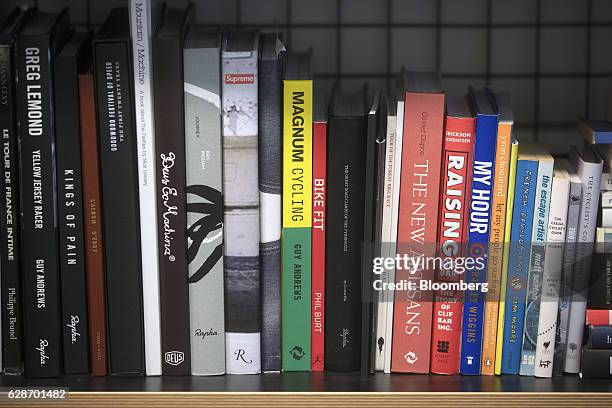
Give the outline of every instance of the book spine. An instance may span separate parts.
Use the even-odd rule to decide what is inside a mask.
[[[327,206],[326,210],[328,214],[345,214],[344,217],[329,218],[327,223],[326,242],[326,271],[330,271],[326,276],[326,308],[335,312],[326,316],[325,339],[325,369],[333,371],[356,371],[360,369],[360,361],[361,317],[360,313],[361,291],[361,260],[360,256],[364,217],[366,140],[367,134],[365,117],[337,117],[331,116],[328,123],[327,168]]]
[[[56,137],[58,217],[59,225],[62,324],[64,363],[64,373],[69,374],[80,374],[89,373],[87,307],[83,225],[83,199],[79,119],[78,58],[57,58],[54,66]]]
[[[486,375],[494,375],[494,371],[496,351],[496,344],[499,310],[499,301],[501,290],[500,283],[503,265],[504,239],[506,224],[506,208],[508,192],[511,148],[512,144],[512,123],[501,122],[498,126],[494,181],[491,219],[487,277],[488,289],[485,298],[481,374]]]
[[[583,339],[585,320],[585,312],[587,308],[588,288],[590,282],[591,266],[591,260],[596,224],[595,212],[598,207],[599,192],[603,163],[587,163],[578,158],[578,163],[574,162],[577,173],[582,181],[583,189],[581,208],[581,214],[578,232],[576,259],[580,261],[575,263],[574,275],[570,313],[569,317],[568,334],[565,364],[565,373],[580,373],[580,359]]]
[[[582,355],[582,363],[581,378],[603,378],[607,379],[612,378],[612,350],[607,349],[603,350],[585,348],[581,351]]]
[[[594,349],[604,349],[608,350],[612,349],[612,326],[594,326],[592,325],[587,328],[588,332],[587,339],[587,347]]]
[[[390,217],[390,236],[388,246],[388,257],[392,257],[396,255],[397,251],[398,222],[401,178],[401,168],[403,145],[404,109],[404,101],[402,98],[397,104],[395,143],[392,171],[392,183]],[[384,373],[391,373],[393,332],[394,318],[394,303],[395,291],[387,291],[387,315],[384,350],[385,352]],[[393,266],[387,270],[387,282],[395,282],[395,267]]]
[[[482,115],[478,114],[476,120],[472,182],[470,200],[468,238],[468,247],[467,254],[474,259],[481,258],[482,265],[477,264],[471,268],[466,268],[465,275],[465,282],[469,283],[480,284],[487,282],[487,270],[492,197],[494,190],[494,174],[498,120],[498,116]],[[463,374],[476,375],[480,374],[482,363],[482,349],[484,317],[484,288],[477,287],[473,290],[469,290],[464,293],[463,316],[462,322],[460,372]]]
[[[603,191],[612,191],[612,173],[608,172],[601,174],[600,186],[600,190]]]
[[[309,371],[311,366],[311,295],[312,194],[312,81],[285,80],[283,84],[283,172],[283,189],[286,193],[284,196],[283,209],[282,258],[282,325],[282,371]]]
[[[552,190],[550,198],[550,206],[549,219],[547,225],[548,230],[545,247],[544,269],[542,278],[541,299],[539,309],[539,320],[537,332],[537,341],[535,353],[534,376],[539,377],[552,377],[553,371],[554,350],[560,285],[563,262],[563,256],[566,231],[569,195],[570,190],[569,179],[556,172],[552,181]]]
[[[499,299],[496,340],[495,363],[495,374],[500,376],[502,364],[502,353],[504,333],[504,323],[507,283],[510,249],[514,202],[514,196],[516,184],[516,177],[519,143],[515,140],[511,144],[511,149],[509,167],[509,176],[507,192],[506,212],[505,217],[504,242],[502,262],[502,267],[500,280]]]
[[[576,243],[578,226],[582,196],[582,186],[580,182],[576,182],[570,181],[569,203],[567,217],[566,238],[563,257],[562,273],[559,294],[559,302],[553,365],[553,375],[558,376],[563,375],[565,360],[565,355],[567,344],[567,337],[569,321],[569,314],[571,302],[573,274],[576,251]]]
[[[260,178],[259,182],[261,243],[260,247],[262,290],[262,371],[267,372],[281,371],[281,269],[282,195],[282,126],[281,122],[282,74],[282,58],[270,60],[259,59],[259,99],[261,106],[259,110],[259,158]]]
[[[150,0],[129,0],[132,45],[133,65],[137,150],[138,188],[140,227],[140,237],[142,242],[147,244],[141,245],[143,306],[145,365],[147,375],[161,375],[161,331],[158,244],[156,239],[157,229],[157,208],[155,150],[155,130],[153,112],[153,67],[151,53],[151,44],[153,9]]]
[[[235,54],[224,50],[222,54],[222,73],[223,77],[222,92],[224,168],[224,255],[224,281],[226,317],[226,370],[228,374],[255,374],[261,371],[260,324],[260,279],[259,246],[260,237],[259,224],[258,159],[258,88],[257,53],[253,51],[248,59],[243,53]]]
[[[101,199],[100,188],[100,177],[94,87],[94,80],[92,74],[87,74],[79,76],[79,88],[81,143],[82,173],[84,225],[84,239],[87,291],[89,346],[90,368],[93,376],[105,376],[107,372],[107,343],[105,303],[105,282]]]
[[[459,118],[447,116],[446,121],[443,160],[442,195],[440,203],[440,218],[438,236],[439,256],[450,259],[464,255],[464,245],[467,235],[467,225],[469,205],[467,195],[471,185],[475,122],[473,118]],[[438,374],[459,374],[462,304],[462,293],[458,290],[437,290],[434,295],[431,364],[431,372]],[[436,282],[457,282],[461,276],[452,269],[439,269],[436,274]]]
[[[536,183],[538,168],[538,161],[524,160],[519,159],[517,163],[515,194],[514,195],[516,204],[513,208],[511,241],[507,278],[504,319],[504,328],[502,352],[502,363],[501,370],[502,374],[519,374],[526,297],[526,293],[531,245],[531,239]]]
[[[381,257],[391,257],[395,251],[392,250],[391,223],[393,208],[394,161],[396,150],[397,116],[388,115],[387,120],[385,154],[382,219],[381,234]],[[387,358],[388,344],[391,337],[387,337],[387,324],[389,308],[390,291],[385,290],[380,291],[381,299],[381,303],[378,309],[377,319],[376,334],[375,371],[384,371]],[[387,283],[389,282],[389,270],[385,269],[381,275],[380,280]]]
[[[26,243],[22,249],[25,374],[31,377],[54,377],[59,376],[62,362],[60,323],[59,272],[56,199],[54,133],[52,71],[52,54],[49,49],[49,39],[46,35],[38,36],[22,36],[18,38],[16,50],[17,98],[19,110],[20,180],[21,188],[22,242]]]
[[[610,242],[601,241],[598,239],[595,250],[592,257],[590,284],[590,288],[587,305],[588,309],[599,309],[608,310],[612,309],[612,288],[610,284],[612,281],[612,251],[605,247],[610,245]],[[604,237],[612,237],[612,234],[604,234]]]
[[[8,374],[21,374],[23,370],[23,329],[21,267],[21,221],[19,187],[18,150],[15,87],[14,55],[12,45],[5,44],[0,46],[0,127],[3,156],[2,177],[0,177],[0,232],[0,263],[2,291],[0,297],[2,301],[2,360],[4,372]]]
[[[156,37],[152,40],[155,69],[154,104],[155,118],[157,180],[158,256],[160,280],[160,286],[162,365],[162,375],[189,375],[191,371],[191,362],[189,326],[189,290],[187,280],[187,236],[185,232],[187,223],[186,204],[184,94],[182,43],[181,38],[164,38]]]
[[[327,184],[326,169],[327,147],[327,122],[314,122],[313,127],[313,176],[312,225],[312,287],[311,310],[311,339],[312,343],[311,366],[312,371],[324,371],[325,342],[325,265],[326,259],[325,255],[326,207],[326,192]]]
[[[222,186],[222,162],[220,88],[220,52],[218,48],[192,49],[183,50],[184,60],[185,151],[186,161],[186,185],[188,260],[191,357],[191,375],[216,375],[225,373],[225,336],[223,282],[223,209]]]
[[[438,205],[440,185],[440,166],[443,138],[444,110],[444,95],[407,92],[405,96],[404,117],[404,132],[402,160],[402,177],[398,223],[398,255],[412,253],[426,258],[435,256],[436,249]],[[395,305],[392,360],[391,371],[400,372],[429,373],[433,296],[430,290],[407,290],[395,294]],[[422,265],[410,271],[397,269],[395,279],[396,283],[405,280],[416,283],[433,280],[433,270]]]
[[[587,326],[588,325],[603,326],[612,325],[612,310],[607,310],[587,309],[586,312],[585,322]]]
[[[520,375],[534,376],[535,356],[538,333],[539,312],[541,301],[542,285],[547,237],[547,230],[550,207],[550,202],[553,172],[553,162],[540,160],[539,163],[537,183],[535,195],[535,204],[532,228],[532,240],[527,289],[527,296],[525,310],[525,323],[523,332],[520,371]]]
[[[136,144],[131,92],[133,88],[127,41],[97,42],[94,47],[95,53],[95,74],[98,122],[101,189],[103,199],[107,306],[109,368],[110,374],[144,374],[144,337],[139,215],[138,208],[138,182],[136,158]]]

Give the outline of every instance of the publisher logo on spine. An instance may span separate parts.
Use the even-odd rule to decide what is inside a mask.
[[[177,366],[184,362],[184,353],[180,351],[170,351],[165,353],[164,358],[165,356],[165,362],[170,365]]]
[[[224,75],[224,80],[225,84],[253,84],[255,80],[255,75],[253,74],[229,74],[229,73]]]

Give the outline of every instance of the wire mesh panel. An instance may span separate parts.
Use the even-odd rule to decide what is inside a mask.
[[[523,139],[533,137],[550,143],[566,138],[577,140],[572,126],[577,116],[605,117],[609,107],[612,88],[612,1],[607,0],[223,0],[193,0],[197,8],[197,24],[255,28],[265,31],[280,30],[289,50],[298,52],[312,50],[314,74],[320,87],[330,89],[336,84],[346,89],[358,89],[367,81],[371,88],[387,89],[402,66],[409,70],[438,70],[443,74],[445,88],[449,93],[464,94],[468,85],[481,86],[488,83],[498,90],[509,90],[513,98],[518,133]],[[2,0],[0,10],[3,14],[16,4],[36,5],[44,10],[58,10],[64,6],[71,6],[71,19],[80,28],[94,28],[102,22],[111,8],[127,4],[125,0]],[[168,0],[170,6],[184,7],[186,0]]]

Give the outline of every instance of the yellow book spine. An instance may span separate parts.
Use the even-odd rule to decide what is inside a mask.
[[[494,371],[496,375],[501,375],[503,338],[504,334],[504,316],[509,255],[509,247],[511,236],[512,217],[516,179],[516,171],[519,148],[518,142],[515,139],[512,143],[509,166],[509,174],[506,205],[505,224],[507,227],[504,231],[504,243],[502,261],[502,268],[500,280],[497,325],[495,344],[495,358]]]
[[[283,228],[311,228],[312,224],[312,107],[313,86],[312,80],[285,80],[283,94],[283,133],[284,137],[283,148],[283,215],[282,220]]]
[[[499,293],[499,279],[502,267],[503,245],[505,223],[509,165],[511,142],[512,123],[506,122],[500,122],[498,127],[494,181],[493,198],[489,246],[489,257],[487,274],[488,290],[486,297],[484,318],[482,360],[481,371],[482,375],[494,375],[494,369]]]

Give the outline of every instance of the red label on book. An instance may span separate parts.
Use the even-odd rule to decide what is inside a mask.
[[[421,257],[425,260],[435,256],[436,252],[437,225],[440,184],[440,167],[443,137],[444,107],[444,95],[407,92],[405,96],[404,119],[404,129],[398,225],[398,253],[402,258],[405,254],[413,259]],[[396,269],[396,282],[415,286],[395,293],[394,306],[391,371],[398,372],[429,373],[432,315],[432,294],[430,290],[420,290],[420,282],[433,280],[434,271],[426,267],[426,263],[421,263],[420,267],[405,269]]]
[[[471,167],[473,150],[475,118],[446,117],[442,174],[439,230],[438,231],[438,257],[450,259],[463,256],[464,245],[467,240],[468,230],[466,226],[469,214],[467,191],[471,184]],[[431,372],[438,374],[459,374],[462,308],[462,291],[438,290],[434,296],[432,338],[431,349]],[[445,282],[457,282],[463,275],[455,268],[442,269],[436,270],[436,281],[440,283]]]
[[[312,242],[312,270],[311,331],[312,350],[311,355],[311,371],[324,371],[324,358],[325,288],[325,240],[326,210],[325,206],[326,198],[326,149],[327,123],[316,121],[313,125],[313,169]]]
[[[586,314],[586,325],[612,325],[612,310],[587,309]]]

